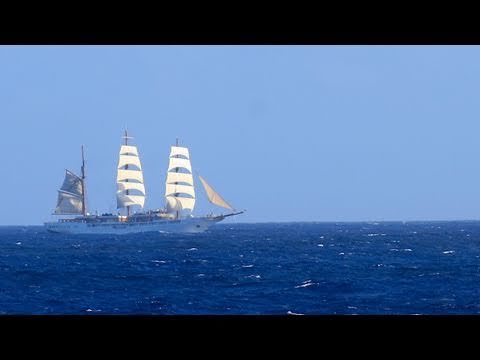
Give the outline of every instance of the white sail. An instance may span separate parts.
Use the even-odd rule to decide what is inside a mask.
[[[117,182],[119,182],[127,180],[131,181],[132,180],[138,181],[139,183],[143,183],[143,172],[140,170],[130,170],[118,169],[117,174]]]
[[[187,159],[189,159],[189,152],[188,148],[184,147],[172,146],[171,148],[170,157],[173,157],[177,155],[183,156]]]
[[[175,194],[176,193],[180,193],[189,195],[195,198],[195,196],[194,187],[189,185],[168,184],[166,184],[166,193],[165,191],[166,196]]]
[[[138,156],[126,155],[122,155],[122,153],[119,157],[119,162],[118,166],[119,168],[124,166],[127,165],[131,165],[135,166],[139,169],[141,170],[141,165],[140,160]]]
[[[167,175],[167,179],[166,184],[183,183],[188,184],[193,186],[193,178],[191,174],[186,173],[182,173],[168,172]]]
[[[58,195],[57,206],[53,214],[82,214],[82,198],[59,190]]]
[[[136,147],[137,146],[122,145],[120,149],[120,155],[131,155],[138,156],[138,151]]]
[[[127,195],[121,192],[117,192],[117,208],[120,208],[129,206],[138,205],[142,207],[143,208],[145,201],[145,196],[143,195]]]
[[[118,182],[117,185],[117,189],[118,191],[131,190],[137,190],[143,194],[144,196],[145,194],[145,188],[143,183],[125,182]]]
[[[60,190],[73,194],[73,195],[82,196],[82,182],[81,178],[80,178],[72,172],[68,170],[66,170],[65,178]]]
[[[83,201],[82,190],[82,180],[76,175],[72,172],[66,169],[65,179],[58,193],[57,205],[54,214],[82,214],[82,205]]]
[[[171,157],[169,162],[168,171],[173,170],[177,168],[182,168],[188,170],[191,174],[192,170],[189,158],[187,159]]]
[[[165,195],[167,202],[167,210],[170,212],[185,210],[193,211],[195,203],[195,195],[191,164],[190,162],[189,151],[187,147],[172,146],[171,149],[167,175],[165,191]],[[182,173],[178,171],[182,169]]]
[[[182,209],[181,202],[177,200],[177,197],[171,196],[166,196],[166,201],[167,211],[170,213],[177,211],[181,211]]]
[[[166,196],[167,202],[167,209],[169,212],[185,210],[189,210],[192,211],[194,207],[195,201],[196,200],[192,198],[188,198],[177,196]]]
[[[234,208],[225,201],[200,175],[199,178],[207,194],[209,201],[214,204],[227,209],[234,210]]]
[[[145,191],[143,173],[137,147],[129,145],[122,145],[120,149],[118,166],[117,167],[117,208],[121,208],[136,205],[143,207],[145,202]]]

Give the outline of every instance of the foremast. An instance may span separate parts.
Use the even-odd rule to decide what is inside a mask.
[[[128,146],[128,138],[129,140],[127,129],[125,129],[124,140],[125,142],[125,146]],[[130,215],[130,206],[127,206],[127,217],[131,216]],[[128,189],[125,191],[127,196],[128,194],[129,196],[129,189]],[[124,168],[128,170],[128,164],[126,164]],[[130,179],[126,179],[125,182],[128,182],[129,180]]]

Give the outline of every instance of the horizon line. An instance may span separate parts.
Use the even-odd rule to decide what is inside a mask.
[[[281,221],[267,221],[245,222],[224,222],[217,225],[237,225],[260,224],[278,224],[301,223],[323,223],[327,224],[338,223],[401,223],[428,222],[465,222],[469,221],[473,222],[478,221],[480,222],[480,218],[476,219],[427,219],[405,220],[343,220],[339,221],[329,220],[303,220]],[[13,227],[44,226],[43,222],[38,224],[0,224],[0,227]]]

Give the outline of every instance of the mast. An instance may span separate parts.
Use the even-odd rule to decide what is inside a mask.
[[[125,130],[125,136],[124,134],[125,143],[126,147],[128,144],[128,133],[126,128]],[[127,206],[127,219],[130,215],[130,206]],[[127,188],[126,193],[126,195],[129,195],[129,191]],[[126,170],[128,170],[128,163],[125,167]],[[128,179],[126,179],[126,182],[128,182]]]
[[[167,175],[165,193],[167,204],[167,212],[171,213],[175,219],[179,219],[181,216],[182,210],[188,210],[193,211],[195,200],[195,195],[193,179],[189,151],[187,147],[179,146],[179,139],[177,139],[174,145],[171,146]]]
[[[178,221],[179,216],[179,212],[177,209],[176,214],[176,218]],[[175,172],[178,173],[179,168],[177,167],[176,166]],[[178,138],[176,138],[176,145],[178,148]],[[175,196],[178,196],[178,193],[175,193]],[[179,182],[175,182],[176,186],[178,183]],[[176,157],[178,158],[178,154]]]
[[[117,170],[117,208],[127,208],[127,217],[130,216],[131,211],[130,206],[137,205],[143,208],[145,200],[145,188],[143,178],[143,173],[137,147],[129,144],[128,140],[131,139],[126,129],[123,137],[124,141],[120,148]]]
[[[81,149],[82,157],[81,176],[82,199],[82,212],[83,216],[86,216],[86,205],[85,201],[86,195],[85,197],[86,192],[85,179],[85,167],[84,152],[84,148],[82,144]]]

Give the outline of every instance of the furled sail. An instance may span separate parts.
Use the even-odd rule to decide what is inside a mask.
[[[140,160],[136,146],[126,145],[122,145],[120,149],[118,166],[117,169],[117,208],[121,208],[136,205],[143,207],[145,202],[145,191],[142,168]]]
[[[54,214],[82,214],[83,208],[82,179],[69,170],[66,170],[65,178],[63,183],[58,193],[57,205]]]
[[[199,178],[207,194],[209,201],[214,204],[218,206],[232,210],[234,210],[234,208],[225,201],[200,175]]]
[[[172,146],[171,149],[166,182],[165,195],[167,202],[167,210],[170,212],[185,210],[193,211],[195,203],[195,195],[191,164],[190,162],[189,151],[187,147]]]

